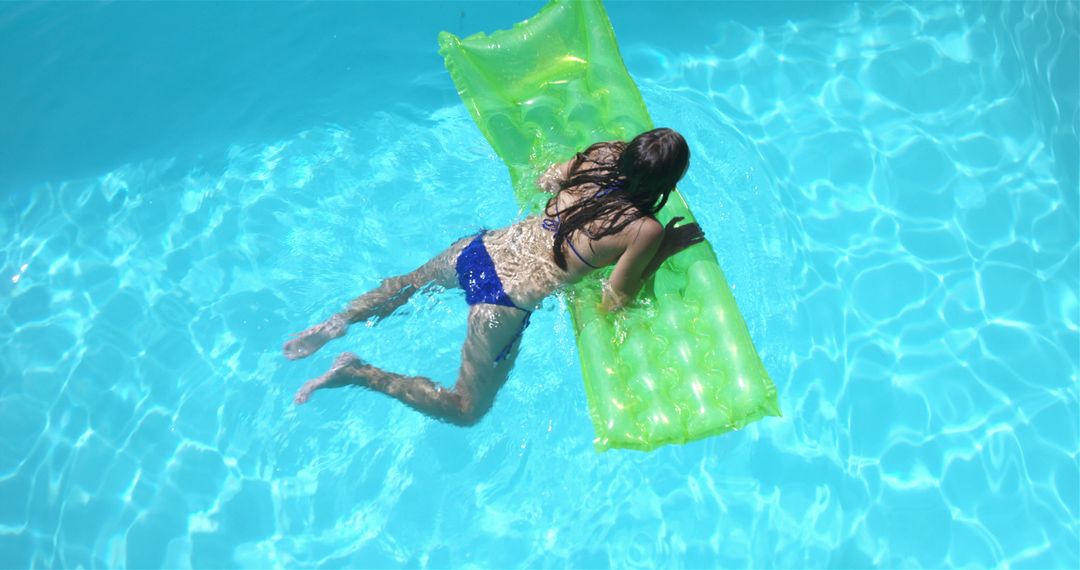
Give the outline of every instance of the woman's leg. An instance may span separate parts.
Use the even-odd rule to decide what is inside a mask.
[[[306,357],[317,351],[327,342],[345,335],[349,325],[375,317],[380,319],[388,316],[403,305],[423,286],[435,284],[447,289],[457,287],[456,258],[469,240],[463,238],[411,273],[383,280],[380,286],[352,300],[343,311],[333,315],[325,321],[297,334],[283,346],[283,352],[286,357],[293,360]]]
[[[492,406],[497,392],[505,382],[516,358],[519,346],[518,335],[528,314],[518,309],[494,305],[480,304],[470,308],[467,338],[462,349],[462,360],[457,382],[452,389],[447,389],[424,377],[408,376],[385,371],[365,363],[351,353],[341,354],[327,373],[306,383],[297,393],[295,399],[297,405],[306,402],[315,390],[353,385],[363,386],[390,396],[431,417],[457,425],[468,426],[476,424]],[[506,358],[495,363],[495,359],[510,343],[514,343]]]

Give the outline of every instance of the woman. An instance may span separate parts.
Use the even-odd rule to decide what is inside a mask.
[[[614,311],[634,298],[643,283],[665,259],[705,238],[696,223],[675,228],[676,218],[663,227],[655,217],[688,167],[689,149],[683,137],[671,129],[659,128],[639,135],[630,142],[598,142],[564,163],[552,165],[537,183],[554,196],[548,201],[544,217],[530,217],[509,227],[464,238],[411,273],[384,280],[379,287],[353,300],[344,311],[301,333],[282,347],[288,359],[306,358],[330,340],[343,336],[349,324],[390,315],[423,286],[462,287],[470,306],[467,333],[458,380],[453,389],[445,389],[429,379],[392,373],[369,365],[350,352],[340,354],[328,372],[304,384],[294,397],[297,404],[305,403],[316,390],[356,385],[382,392],[434,418],[463,426],[474,425],[487,413],[515,362],[520,338],[532,311],[550,294],[600,268],[615,265],[603,294],[603,308]]]

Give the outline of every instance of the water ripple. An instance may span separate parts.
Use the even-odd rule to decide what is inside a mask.
[[[505,171],[460,106],[379,113],[363,124],[318,126],[282,139],[233,146],[224,156],[132,163],[92,179],[50,183],[4,197],[0,219],[0,417],[0,546],[17,566],[158,566],[595,567],[1076,566],[1080,486],[1077,379],[1080,350],[1078,303],[1076,3],[861,4],[808,19],[751,26],[719,17],[714,41],[690,53],[623,39],[624,53],[657,122],[684,130],[695,156],[683,190],[717,249],[753,336],[779,387],[785,414],[731,435],[649,453],[594,453],[571,327],[558,299],[536,313],[515,372],[488,419],[469,431],[439,424],[359,389],[325,393],[298,410],[289,395],[306,378],[322,372],[335,348],[354,350],[387,368],[451,380],[465,329],[460,294],[417,295],[395,320],[354,331],[328,354],[291,364],[278,355],[281,341],[389,275],[407,271],[461,235],[517,217]]]

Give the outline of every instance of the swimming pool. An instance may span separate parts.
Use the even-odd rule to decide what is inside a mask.
[[[356,331],[309,360],[291,363],[280,357],[280,342],[386,276],[409,270],[462,234],[508,223],[518,215],[506,173],[461,106],[434,47],[439,29],[462,34],[507,27],[539,10],[539,3],[0,5],[0,74],[12,88],[0,90],[0,183],[3,194],[0,260],[0,566],[233,567],[305,566],[350,567],[787,567],[954,566],[1075,567],[1080,560],[1077,372],[1080,353],[1077,150],[1077,2],[990,4],[694,4],[611,3],[607,6],[625,58],[657,123],[684,132],[694,155],[682,190],[711,239],[779,393],[785,415],[721,437],[648,453],[594,452],[569,319],[557,299],[535,314],[514,373],[488,418],[469,431],[437,424],[384,398],[357,390],[318,394],[302,409],[291,406],[291,392],[347,348],[386,368],[449,380],[455,375],[466,307],[459,296],[417,297],[399,319]]]

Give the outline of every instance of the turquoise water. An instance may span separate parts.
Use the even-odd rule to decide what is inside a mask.
[[[680,129],[690,142],[694,160],[681,188],[713,243],[786,411],[737,433],[650,453],[594,451],[569,317],[557,298],[535,315],[514,373],[485,421],[468,431],[432,422],[385,398],[355,389],[323,393],[296,409],[290,395],[346,349],[394,371],[454,379],[466,308],[459,294],[415,298],[396,320],[356,330],[309,360],[288,363],[279,354],[280,343],[386,276],[410,270],[460,235],[517,218],[507,174],[460,105],[435,49],[435,33],[494,30],[534,14],[541,4],[0,4],[0,209],[0,567],[971,567],[1068,568],[1080,565],[1080,414],[1077,391],[1080,333],[1078,205],[1078,6],[1076,2],[1012,3],[733,4],[613,3],[607,5],[627,62],[657,123]]]

